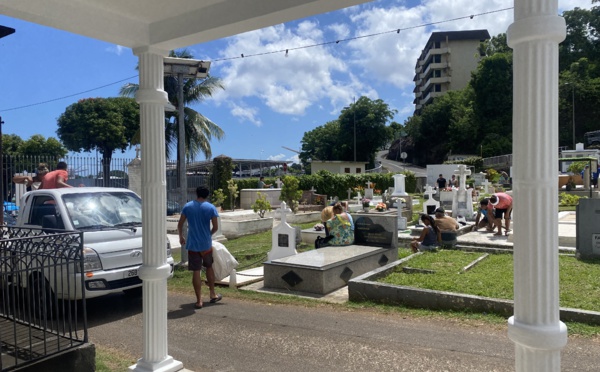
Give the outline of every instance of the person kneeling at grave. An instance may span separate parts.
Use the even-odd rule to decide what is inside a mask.
[[[353,225],[351,221],[351,218],[344,210],[341,203],[337,202],[332,208],[333,216],[324,222],[326,229],[327,236],[324,238],[318,238],[315,242],[315,248],[319,248],[327,246],[344,246],[354,244],[354,234]],[[327,213],[328,212],[322,212],[322,217],[326,217]]]
[[[489,199],[485,198],[480,201],[479,211],[478,209],[475,223],[472,228],[473,231],[477,231],[479,228],[483,228],[485,227],[488,232],[493,232],[493,226],[490,219],[488,217],[488,211]]]
[[[424,226],[420,236],[412,241],[410,245],[413,253],[420,251],[434,250],[438,247],[442,240],[440,231],[436,225],[436,221],[430,216],[426,214],[422,214],[420,219]]]

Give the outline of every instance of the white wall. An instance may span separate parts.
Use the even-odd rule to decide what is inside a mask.
[[[339,174],[348,174],[365,173],[366,163],[358,162],[329,161],[317,161],[313,160],[311,163],[311,173],[314,174],[320,170],[326,170],[332,173]],[[347,173],[345,172],[345,168],[349,168],[351,172]],[[358,173],[356,170],[357,168],[361,170]]]
[[[459,170],[458,169],[459,164],[435,164],[431,165],[427,165],[427,185],[434,187],[437,187],[436,181],[441,173],[446,180],[450,180],[452,175],[453,175],[455,170]]]

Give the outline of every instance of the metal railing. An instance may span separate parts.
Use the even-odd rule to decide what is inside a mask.
[[[83,272],[83,232],[65,232],[61,230],[47,231],[40,229],[26,229],[10,227],[3,229],[0,241],[0,344],[1,350],[0,367],[1,371],[9,371],[26,366],[49,356],[79,347],[88,341],[85,301],[84,276],[74,274]],[[75,298],[80,297],[81,301],[63,300],[63,297]]]
[[[512,166],[512,154],[507,154],[509,155],[504,155],[486,158],[483,159],[483,164],[484,168],[493,167],[491,168],[498,167],[508,167]]]

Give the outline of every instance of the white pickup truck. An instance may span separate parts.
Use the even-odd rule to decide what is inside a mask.
[[[129,190],[120,188],[80,187],[75,188],[46,189],[29,192],[23,195],[21,199],[19,215],[15,227],[22,228],[39,228],[46,229],[75,230],[83,232],[83,245],[84,261],[83,270],[72,270],[68,273],[70,281],[75,285],[81,282],[81,276],[84,276],[86,299],[122,291],[137,293],[141,293],[142,280],[137,275],[142,262],[142,209],[140,196]],[[56,298],[74,300],[81,299],[82,291],[60,289],[68,288],[63,285],[58,288],[50,278],[54,274],[45,272],[46,281]],[[165,235],[165,246],[167,261],[171,266],[171,276],[174,263],[171,255],[171,248]],[[20,283],[31,283],[32,279],[38,280],[42,278],[41,273],[33,273],[27,271],[28,278],[21,278]]]

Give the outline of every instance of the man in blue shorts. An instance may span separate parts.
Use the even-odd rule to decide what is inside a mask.
[[[488,209],[489,199],[485,198],[480,201],[480,206],[476,217],[476,221],[472,228],[475,232],[480,228],[486,227],[487,231],[489,232],[493,231],[493,227],[490,220],[488,218]]]
[[[210,303],[216,303],[222,299],[221,294],[216,294],[214,289],[215,279],[214,271],[213,267],[212,236],[218,229],[218,213],[215,207],[205,199],[209,196],[209,189],[204,186],[200,186],[196,189],[197,199],[186,203],[182,210],[178,225],[179,240],[182,246],[186,243],[186,239],[183,235],[182,229],[186,220],[188,221],[188,232],[186,249],[188,250],[188,269],[193,272],[192,282],[197,300],[195,304],[195,309],[201,309],[203,305],[201,294],[201,270],[203,266],[206,268],[206,276],[208,283],[210,295]]]

